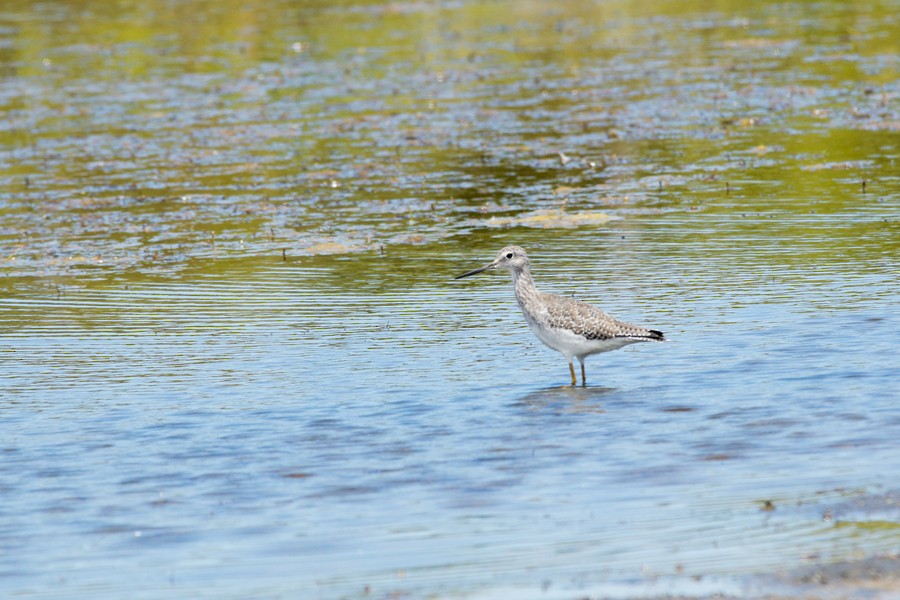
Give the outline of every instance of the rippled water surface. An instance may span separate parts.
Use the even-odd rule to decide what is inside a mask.
[[[683,2],[292,3],[286,2],[11,2],[0,7],[0,589],[5,598],[574,598],[766,593],[775,573],[900,555],[900,360],[897,355],[900,156],[900,4]],[[671,342],[636,346],[587,359],[588,387],[569,387],[566,361],[531,337],[501,272],[453,282],[510,242],[528,248],[539,287],[593,302],[619,317],[664,330]],[[889,598],[897,590],[862,580],[834,593]]]

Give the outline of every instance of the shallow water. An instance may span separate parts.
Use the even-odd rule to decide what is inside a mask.
[[[0,245],[0,345],[2,404],[0,483],[0,591],[20,597],[400,597],[559,598],[747,592],[756,574],[900,552],[896,473],[900,470],[897,356],[898,132],[896,4],[762,3],[749,14],[730,3],[584,4],[505,3],[291,5],[287,3],[187,3],[179,13],[156,1],[88,9],[81,3],[12,3],[0,10]],[[566,362],[530,336],[502,273],[452,282],[509,242],[528,248],[539,287],[594,302],[619,317],[664,329],[671,342],[633,347],[588,359],[588,388],[569,388]]]

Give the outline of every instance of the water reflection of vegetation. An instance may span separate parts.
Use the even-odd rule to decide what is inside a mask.
[[[882,382],[890,365],[870,359],[884,356],[885,306],[896,301],[899,26],[889,3],[6,0],[0,10],[0,326],[10,390],[28,412],[41,412],[75,470],[91,471],[92,460],[103,462],[99,474],[135,443],[135,466],[159,449],[140,421],[193,409],[211,437],[185,435],[204,447],[165,440],[164,456],[238,452],[239,462],[188,464],[186,488],[248,463],[247,482],[273,473],[376,477],[397,457],[371,450],[370,430],[397,441],[413,469],[441,487],[441,472],[473,468],[453,454],[497,447],[496,438],[523,433],[523,450],[557,426],[546,441],[584,441],[582,463],[565,451],[559,464],[568,466],[558,483],[538,481],[536,460],[555,460],[552,452],[523,453],[522,497],[547,507],[586,500],[599,511],[611,505],[583,485],[606,481],[597,474],[629,455],[621,466],[627,509],[592,539],[583,527],[602,522],[559,513],[575,532],[556,554],[566,572],[589,556],[591,565],[605,564],[605,555],[568,553],[579,546],[634,547],[629,578],[648,561],[646,549],[700,540],[698,578],[710,567],[777,563],[784,556],[800,560],[809,540],[798,529],[762,526],[775,537],[755,542],[763,551],[747,558],[749,513],[774,521],[790,510],[780,494],[758,506],[746,498],[803,487],[837,464],[837,477],[889,453]],[[448,277],[514,240],[541,257],[541,278],[551,291],[631,305],[623,316],[671,323],[681,340],[661,362],[621,368],[621,380],[632,388],[500,389],[486,365],[531,358],[511,293],[495,281],[463,292]],[[819,546],[842,551],[864,538],[869,549],[895,543],[897,526],[888,512],[847,511],[831,527],[822,508],[801,523]],[[424,518],[424,530],[390,526],[389,540],[418,530],[457,549],[484,548],[485,531],[502,545],[530,546],[499,531],[537,531],[490,521],[493,509],[519,519],[521,505],[476,506],[478,518],[452,535],[429,531],[428,493],[402,504]],[[783,408],[805,412],[794,426],[773,418],[773,447],[742,419]],[[19,462],[40,458],[43,439],[33,413]],[[347,417],[346,442],[324,444],[334,456],[312,466],[295,462],[317,452]],[[734,485],[727,500],[708,495],[706,508],[690,510],[700,485]],[[101,420],[70,429],[57,417],[75,411],[96,411]],[[266,505],[247,513],[278,516],[278,496],[250,493]],[[21,504],[50,505],[40,477]],[[880,433],[871,440],[833,412],[861,411],[858,427]],[[682,489],[664,475],[699,462],[699,479],[686,470]],[[646,545],[634,523],[646,522],[648,530],[673,531]],[[833,314],[868,301],[872,312],[838,320]],[[651,503],[645,465],[665,483]],[[718,548],[718,523],[740,558]],[[295,489],[279,505],[306,510]],[[809,405],[780,402],[779,394],[808,396]],[[840,330],[868,352],[824,333]],[[303,532],[299,544],[337,539]],[[210,415],[233,411],[249,427]],[[484,563],[456,562],[463,571],[482,572]],[[881,482],[884,468],[856,476]],[[409,406],[399,410],[391,402],[408,398]]]
[[[839,261],[863,269],[896,254],[899,235],[889,212],[898,123],[895,82],[898,34],[886,6],[841,3],[740,5],[734,2],[670,2],[648,8],[640,3],[465,3],[448,7],[375,3],[195,2],[182,5],[124,2],[87,7],[86,2],[12,3],[5,10],[14,25],[4,29],[0,70],[9,90],[0,100],[10,125],[0,131],[5,160],[0,165],[3,223],[0,233],[7,287],[42,281],[66,285],[173,274],[188,269],[223,274],[227,257],[255,256],[261,265],[284,253],[292,257],[418,247],[460,234],[493,239],[487,225],[559,209],[575,216],[608,213],[628,219],[608,228],[651,228],[661,212],[672,219],[656,252],[709,256],[745,242],[782,252],[740,253],[749,264]],[[522,236],[549,243],[570,233],[525,231]],[[604,225],[582,223],[581,237]]]

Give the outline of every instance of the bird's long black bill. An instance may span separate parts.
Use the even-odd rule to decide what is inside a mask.
[[[480,273],[493,267],[493,263],[485,266],[465,273],[455,277],[454,279],[459,279],[463,278]]]

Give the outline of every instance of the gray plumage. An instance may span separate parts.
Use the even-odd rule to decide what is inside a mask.
[[[633,343],[652,341],[664,342],[664,334],[660,331],[623,322],[588,304],[574,299],[549,293],[542,293],[537,289],[531,276],[529,260],[524,250],[517,246],[508,246],[499,251],[494,261],[483,267],[460,275],[457,280],[489,269],[502,268],[509,271],[512,277],[516,298],[530,328],[543,343],[563,354],[568,362],[573,385],[577,384],[572,359],[577,358],[580,362],[582,374],[582,385],[586,384],[584,360],[589,355],[614,350]]]
[[[646,340],[662,341],[664,336],[661,332],[634,325],[618,320],[599,309],[591,305],[581,301],[566,297],[548,293],[540,293],[541,300],[546,307],[547,313],[547,327],[567,329],[590,340],[607,340],[615,338],[627,338],[641,341]]]

